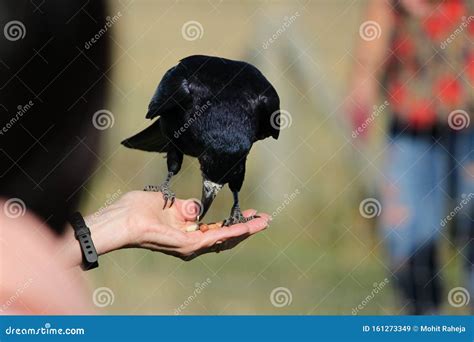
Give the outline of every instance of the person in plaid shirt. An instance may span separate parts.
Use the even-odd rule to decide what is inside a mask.
[[[360,26],[360,37],[355,56],[355,63],[347,106],[352,124],[355,129],[366,123],[371,108],[381,102],[378,97],[382,95],[388,103],[389,138],[385,158],[383,185],[381,191],[383,209],[380,224],[381,234],[388,252],[390,268],[403,306],[410,314],[437,313],[444,298],[441,281],[441,272],[452,260],[439,260],[439,242],[445,238],[452,245],[456,245],[457,254],[465,269],[464,287],[472,294],[474,289],[474,241],[474,103],[474,0],[370,0],[365,20]],[[368,139],[366,129],[356,136],[356,147]],[[460,284],[446,284],[447,290]],[[451,237],[449,227],[453,228],[455,239]]]

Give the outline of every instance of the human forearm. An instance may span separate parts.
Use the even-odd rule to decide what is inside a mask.
[[[91,232],[91,237],[98,254],[102,255],[118,249],[129,247],[144,248],[176,256],[188,260],[204,253],[212,252],[217,242],[232,240],[221,249],[231,248],[249,236],[263,230],[268,224],[269,216],[260,212],[259,217],[244,224],[237,224],[232,226],[205,232],[201,232],[197,227],[196,218],[199,213],[198,207],[191,211],[191,206],[197,206],[193,200],[185,200],[177,199],[173,206],[165,208],[162,194],[157,192],[132,191],[122,196],[117,202],[96,214],[86,216],[85,221]],[[81,265],[82,258],[79,244],[75,239],[72,227],[68,225],[68,232],[64,239],[64,243],[61,248],[59,257],[63,258],[69,267]],[[256,214],[256,211],[246,211],[247,217]]]
[[[391,6],[387,0],[371,0],[368,5],[364,20],[359,27],[360,29],[355,52],[355,61],[353,69],[355,77],[366,77],[370,76],[377,77],[383,63],[388,55],[388,49],[393,28],[393,22],[394,20]]]
[[[94,213],[83,218],[91,232],[91,237],[99,256],[125,247],[133,240],[130,234],[130,230],[127,224],[126,209],[122,209],[118,208],[113,210],[107,209],[99,214]],[[73,229],[69,223],[66,228],[67,233],[64,238],[64,245],[60,252],[65,261],[68,266],[77,266],[81,264],[82,260],[82,256],[79,244],[75,238]]]

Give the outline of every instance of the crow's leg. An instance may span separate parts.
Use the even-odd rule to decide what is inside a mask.
[[[234,203],[231,210],[230,217],[223,222],[222,226],[230,226],[239,223],[244,223],[258,217],[258,216],[254,215],[249,217],[244,217],[240,208],[239,204],[238,195],[238,191],[233,191]]]
[[[165,209],[169,200],[170,202],[170,207],[173,205],[176,197],[174,192],[171,191],[170,188],[169,184],[172,177],[174,175],[173,172],[168,172],[168,174],[164,182],[157,186],[155,185],[149,185],[144,188],[144,191],[148,191],[161,192],[165,201],[163,209],[164,207]]]
[[[164,182],[158,186],[154,185],[149,185],[144,188],[144,191],[150,191],[161,192],[165,201],[163,208],[166,208],[168,201],[170,201],[170,207],[174,204],[176,196],[174,192],[170,188],[170,181],[172,177],[178,173],[181,167],[182,162],[183,158],[183,154],[176,150],[170,150],[167,154],[167,159],[168,173],[166,178]]]

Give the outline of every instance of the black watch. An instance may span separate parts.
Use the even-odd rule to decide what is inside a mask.
[[[98,257],[97,252],[93,243],[90,230],[87,226],[82,216],[79,212],[75,212],[75,213],[71,215],[69,221],[73,228],[75,233],[75,237],[79,242],[81,250],[82,256],[82,263],[81,268],[85,271],[99,267],[98,261]]]

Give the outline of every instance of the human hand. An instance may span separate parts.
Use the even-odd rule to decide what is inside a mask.
[[[258,213],[259,217],[248,222],[203,232],[197,229],[196,219],[199,212],[199,205],[192,200],[185,200],[177,199],[172,207],[164,209],[164,201],[161,193],[156,192],[132,191],[124,195],[112,205],[98,213],[87,216],[85,220],[91,231],[93,241],[99,254],[104,254],[113,250],[130,247],[149,249],[178,257],[184,260],[190,260],[205,253],[216,252],[232,248],[250,236],[266,228],[269,220],[269,215]],[[256,214],[256,210],[246,210],[243,215],[247,217]],[[76,261],[80,263],[80,258]]]

